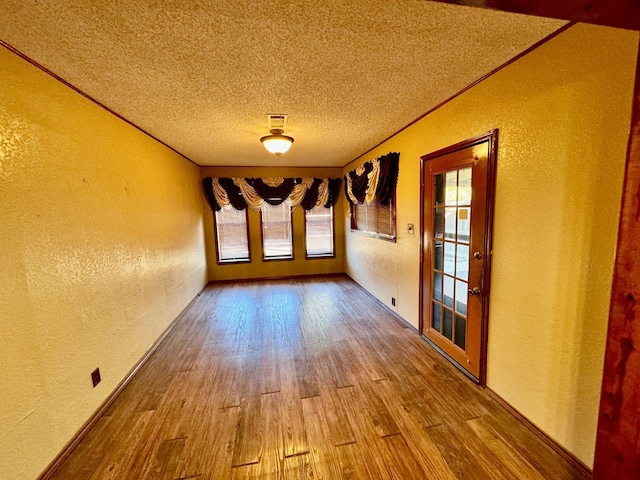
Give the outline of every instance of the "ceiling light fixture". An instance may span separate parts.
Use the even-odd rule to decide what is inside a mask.
[[[278,158],[289,150],[294,140],[292,137],[284,135],[283,136],[284,130],[275,128],[270,130],[271,134],[263,137],[260,140],[268,151],[273,154]]]

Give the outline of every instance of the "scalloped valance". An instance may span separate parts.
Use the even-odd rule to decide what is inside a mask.
[[[370,204],[375,198],[384,206],[388,206],[393,196],[396,186],[399,168],[399,153],[395,152],[391,152],[374,160],[366,162],[359,167],[351,171],[344,177],[345,181],[345,194],[348,200],[352,204],[360,204],[365,203]]]
[[[237,210],[251,209],[260,210],[265,204],[278,205],[287,200],[292,207],[300,205],[307,211],[317,206],[323,206],[327,208],[334,206],[339,195],[341,179],[317,178],[312,177],[292,178],[257,178],[223,177],[217,178],[205,177],[203,181],[203,189],[209,204],[214,211],[219,211],[223,208],[231,207]]]

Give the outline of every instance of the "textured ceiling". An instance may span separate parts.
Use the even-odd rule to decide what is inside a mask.
[[[120,0],[111,1],[55,0],[1,0],[0,5],[0,38],[21,52],[200,165],[228,165],[343,166],[446,99],[567,23],[561,21],[423,1],[381,1],[351,0],[317,1],[229,0],[207,1]],[[278,160],[264,150],[258,139],[267,133],[267,113],[289,114],[286,133],[296,138],[292,149]]]

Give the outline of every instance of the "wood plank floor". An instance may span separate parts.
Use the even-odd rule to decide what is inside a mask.
[[[58,470],[55,479],[414,479],[571,479],[583,477],[520,422],[434,352],[414,331],[403,324],[346,276],[318,278],[210,284],[163,343]]]

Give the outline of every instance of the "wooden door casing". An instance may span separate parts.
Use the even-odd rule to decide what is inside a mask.
[[[491,240],[495,183],[495,172],[498,130],[492,131],[424,156],[421,160],[421,210],[420,319],[419,330],[422,335],[476,381],[482,385],[486,383],[486,354],[490,280]],[[473,194],[471,206],[471,239],[469,245],[469,288],[478,287],[482,294],[469,297],[467,305],[467,336],[466,349],[462,350],[451,342],[440,341],[443,337],[431,328],[432,267],[433,219],[433,185],[431,179],[437,174],[452,170],[457,170],[469,166],[473,166]],[[477,251],[482,255],[481,259],[473,259],[472,254]]]

